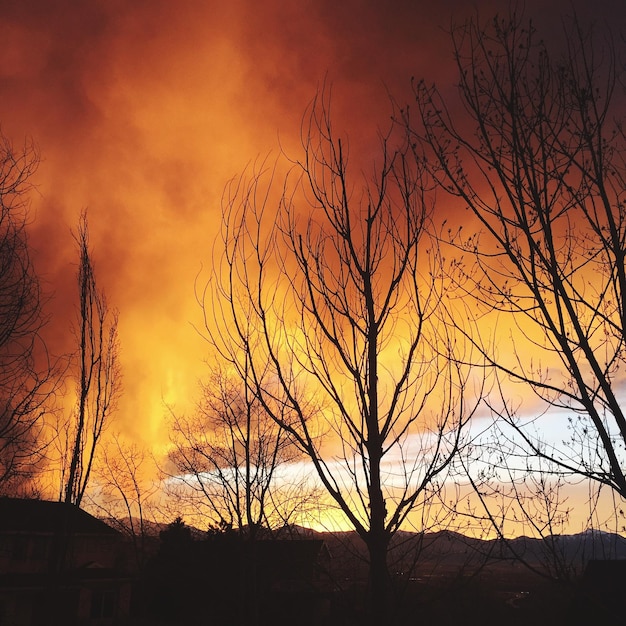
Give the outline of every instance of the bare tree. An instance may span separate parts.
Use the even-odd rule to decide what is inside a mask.
[[[298,452],[289,435],[267,413],[241,379],[225,374],[220,368],[214,368],[208,383],[202,384],[202,397],[193,416],[180,416],[171,411],[170,428],[170,440],[172,445],[165,470],[168,493],[185,511],[209,520],[212,527],[236,529],[240,537],[254,540],[261,529],[269,530],[286,525],[296,517],[304,515],[309,502],[314,496],[314,491],[307,488],[305,478],[293,472],[286,476],[285,471],[289,464],[297,458]]]
[[[137,567],[142,570],[148,556],[147,543],[151,533],[151,524],[155,508],[154,497],[159,489],[150,477],[156,469],[153,465],[151,456],[146,449],[135,443],[127,443],[119,433],[115,433],[102,447],[101,461],[94,467],[94,483],[96,488],[89,500],[89,506],[101,516],[108,517],[107,521],[130,539],[132,543]]]
[[[465,254],[457,263],[455,280],[465,291],[468,314],[481,321],[482,334],[466,336],[494,368],[496,383],[489,403],[496,420],[500,452],[492,456],[498,467],[515,479],[532,472],[590,479],[626,497],[626,417],[623,412],[626,302],[626,240],[624,100],[618,89],[617,45],[608,38],[600,42],[597,31],[585,30],[576,19],[564,21],[564,54],[556,55],[538,35],[531,22],[514,12],[484,25],[474,18],[451,34],[458,69],[460,105],[444,99],[437,89],[422,82],[416,84],[418,120],[405,113],[404,123],[413,131],[414,145],[428,154],[440,187],[461,200],[482,229],[469,237],[453,227],[448,234],[450,242]],[[517,401],[513,383],[523,383],[533,397]],[[547,426],[556,422],[565,434],[549,437]]]
[[[383,136],[373,176],[353,177],[348,168],[347,144],[332,129],[328,101],[323,94],[314,101],[302,127],[303,159],[294,165],[301,174],[292,188],[289,176],[278,186],[276,168],[235,179],[225,194],[223,230],[215,279],[201,296],[207,330],[224,357],[238,373],[261,404],[306,454],[318,480],[366,545],[369,556],[370,614],[377,624],[390,616],[385,614],[389,582],[387,556],[390,538],[416,508],[425,507],[439,488],[462,441],[462,427],[470,416],[463,399],[468,374],[458,364],[439,355],[455,346],[433,315],[443,300],[437,253],[427,235],[432,210],[426,173],[402,137],[396,142],[390,134]]]
[[[77,239],[79,254],[78,285],[79,303],[77,337],[78,343],[76,372],[77,404],[70,428],[67,470],[63,472],[64,500],[80,506],[89,481],[97,449],[105,427],[115,407],[121,388],[121,374],[118,361],[119,347],[117,329],[118,318],[116,312],[110,312],[104,293],[98,289],[89,247],[87,215],[84,211],[80,218]]]
[[[42,311],[42,297],[39,283],[32,264],[26,229],[27,225],[28,194],[31,178],[38,164],[38,153],[30,143],[17,150],[7,138],[0,134],[0,494],[13,494],[21,492],[36,473],[44,451],[43,422],[47,402],[55,388],[54,369],[48,357],[40,332],[45,320]]]

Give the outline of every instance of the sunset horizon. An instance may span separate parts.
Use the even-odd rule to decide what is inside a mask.
[[[442,0],[438,3],[366,0],[156,2],[7,1],[0,12],[0,335],[0,496],[71,504],[100,519],[118,519],[137,547],[148,522],[162,526],[159,546],[150,556],[164,570],[177,567],[176,550],[198,569],[202,554],[219,554],[234,530],[245,562],[266,530],[302,526],[319,532],[355,532],[367,564],[366,609],[372,624],[381,622],[392,604],[390,555],[403,531],[424,537],[443,530],[510,546],[512,562],[528,565],[516,547],[524,537],[543,542],[545,562],[528,568],[556,579],[583,575],[555,538],[590,533],[626,538],[626,200],[626,10],[619,0],[538,2]],[[71,533],[54,554],[59,572],[68,553]],[[189,527],[209,533],[194,555]],[[93,614],[106,612],[106,598],[94,595]]]

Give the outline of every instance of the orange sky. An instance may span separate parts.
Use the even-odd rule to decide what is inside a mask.
[[[99,0],[4,0],[0,9],[0,121],[4,133],[18,144],[27,135],[39,146],[42,162],[35,179],[39,193],[33,195],[31,235],[39,273],[50,295],[48,339],[51,350],[59,354],[72,348],[70,327],[75,308],[76,248],[69,229],[75,228],[81,210],[88,207],[92,246],[98,279],[113,306],[119,308],[124,390],[117,421],[132,440],[163,442],[164,399],[183,411],[193,403],[206,349],[191,325],[201,314],[194,298],[194,278],[211,259],[211,245],[220,225],[220,197],[228,179],[239,173],[250,160],[278,149],[278,137],[288,152],[296,149],[297,133],[304,109],[323,80],[333,83],[336,123],[366,147],[379,127],[387,128],[390,111],[387,90],[402,104],[410,98],[410,76],[426,76],[447,89],[454,79],[449,41],[440,27],[449,25],[452,12],[459,20],[467,9],[463,0],[346,0],[273,0],[267,3],[256,0]],[[549,10],[533,11],[545,3],[537,0],[525,3],[548,31],[571,2],[549,2]],[[593,5],[600,19],[624,18],[621,0],[597,0]],[[481,16],[509,3],[479,2]],[[580,0],[581,11],[590,3]]]

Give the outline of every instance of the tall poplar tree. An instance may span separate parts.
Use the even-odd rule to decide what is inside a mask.
[[[78,345],[75,361],[77,404],[70,429],[69,458],[64,485],[63,501],[80,505],[86,491],[101,437],[115,407],[121,388],[121,374],[119,366],[119,346],[117,329],[118,319],[117,312],[110,312],[104,292],[98,289],[89,244],[87,213],[82,212],[76,237],[79,253],[79,266],[77,276],[79,302],[76,334]]]

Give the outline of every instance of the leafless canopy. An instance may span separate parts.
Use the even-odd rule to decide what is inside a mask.
[[[27,195],[30,188],[30,180],[38,164],[38,156],[33,146],[28,144],[21,149],[15,149],[8,139],[0,134],[0,493],[17,493],[33,475],[42,456],[44,446],[42,431],[46,402],[54,388],[51,366],[39,333],[43,324],[41,290],[32,264],[27,235]]]
[[[333,130],[327,95],[323,92],[313,103],[302,126],[303,156],[279,185],[278,165],[269,169],[260,168],[231,182],[224,199],[222,238],[217,247],[216,277],[201,295],[208,332],[224,358],[239,373],[263,407],[300,447],[327,493],[369,547],[373,613],[382,616],[388,540],[416,507],[424,507],[436,490],[460,444],[462,427],[469,414],[462,402],[466,378],[461,368],[441,355],[455,346],[434,319],[444,293],[436,247],[432,247],[427,233],[433,209],[428,177],[404,136],[382,135],[372,174],[355,174],[348,166],[348,144]]]
[[[462,200],[482,228],[478,234],[466,237],[454,228],[449,233],[450,241],[466,254],[457,267],[456,282],[464,287],[474,312],[493,320],[494,337],[469,337],[497,370],[502,395],[491,406],[501,419],[502,432],[514,432],[504,456],[515,453],[544,460],[542,467],[566,476],[584,476],[626,495],[626,417],[623,412],[626,302],[626,239],[624,97],[619,81],[618,43],[598,37],[598,31],[586,30],[575,20],[565,21],[565,51],[558,56],[539,38],[532,24],[514,13],[484,26],[474,19],[452,33],[458,70],[461,110],[423,82],[416,84],[418,119],[404,118],[414,133],[414,140],[429,156],[440,187]],[[565,413],[570,418],[566,442],[545,442],[507,394],[509,380],[526,383],[552,415]]]
[[[308,488],[303,476],[283,475],[283,468],[297,456],[297,451],[288,434],[268,414],[241,378],[212,366],[210,380],[202,385],[202,396],[195,412],[189,416],[172,414],[169,422],[171,447],[164,470],[168,494],[178,503],[178,511],[185,511],[199,517],[214,528],[235,528],[241,537],[254,540],[262,529],[266,532],[294,521],[295,516],[303,513],[314,497],[314,490]]]

